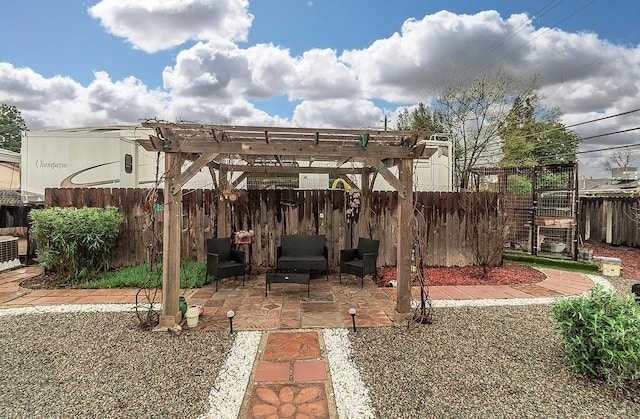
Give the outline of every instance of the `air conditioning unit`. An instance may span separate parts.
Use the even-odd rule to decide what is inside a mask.
[[[11,269],[21,266],[18,254],[18,237],[8,236],[0,236],[0,271]]]

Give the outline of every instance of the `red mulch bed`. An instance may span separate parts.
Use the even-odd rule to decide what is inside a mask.
[[[545,275],[534,268],[513,264],[506,263],[501,267],[492,268],[487,278],[482,278],[482,269],[474,267],[453,267],[449,268],[435,267],[425,269],[425,279],[428,285],[509,285],[538,282],[544,279]],[[597,243],[585,243],[582,247],[593,250],[594,262],[599,263],[596,257],[614,257],[621,259],[621,277],[629,279],[640,279],[640,249],[621,246],[613,246]],[[386,267],[377,269],[382,277],[380,283],[386,286],[392,280],[396,280],[396,267]],[[418,285],[415,278],[414,285]]]
[[[509,285],[538,282],[544,280],[546,276],[541,272],[531,267],[514,264],[505,263],[502,267],[496,267],[490,269],[485,279],[482,268],[476,267],[433,267],[425,268],[424,273],[425,280],[427,285]],[[389,282],[396,279],[396,267],[384,267],[378,269],[379,281],[378,283],[384,286],[388,286]],[[414,278],[413,284],[418,286],[418,278]]]

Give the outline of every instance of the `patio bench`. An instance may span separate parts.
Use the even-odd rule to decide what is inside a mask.
[[[277,269],[281,272],[314,271],[326,273],[328,280],[328,249],[325,243],[325,235],[283,235],[281,238],[281,245],[277,247]]]

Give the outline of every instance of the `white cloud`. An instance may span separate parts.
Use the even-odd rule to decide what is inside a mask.
[[[143,83],[133,77],[129,77],[122,81],[112,82],[105,72],[96,72],[94,80],[86,88],[67,77],[57,76],[50,78],[45,78],[28,68],[16,68],[7,63],[0,63],[0,102],[13,104],[18,108],[31,130],[104,124],[118,124],[137,123],[138,119],[166,115],[165,106],[169,95],[159,91],[149,91]]]
[[[360,88],[356,75],[345,63],[339,61],[334,50],[326,49],[312,49],[304,53],[302,57],[296,60],[294,74],[289,81],[287,91],[291,99],[317,99],[340,98],[354,98],[359,96]]]
[[[106,72],[96,72],[94,81],[87,87],[85,93],[91,114],[103,115],[103,121],[116,121],[120,123],[137,122],[141,119],[160,117],[166,114],[166,105],[169,98],[166,93],[155,90],[150,90],[139,80],[132,77],[128,77],[121,81],[113,82]]]
[[[246,50],[242,50],[230,42],[210,42],[208,43],[198,43],[189,49],[181,51],[176,58],[176,63],[174,67],[166,67],[163,73],[164,87],[172,91],[173,96],[208,97],[216,101],[236,95],[245,93],[244,91],[251,82],[248,61],[246,57]]]
[[[241,97],[231,98],[226,101],[221,101],[205,100],[189,97],[176,97],[170,104],[168,110],[168,114],[172,115],[172,120],[178,120],[202,123],[246,125],[271,126],[290,126],[291,122],[285,118],[270,115],[264,111],[258,109],[252,104]]]
[[[11,103],[23,112],[26,111],[41,111],[47,108],[50,101],[54,100],[65,101],[76,99],[81,89],[80,85],[68,77],[57,76],[47,79],[29,68],[17,68],[9,63],[0,62],[0,102],[7,103]]]
[[[304,101],[295,108],[293,119],[296,125],[310,127],[326,127],[356,129],[372,127],[374,126],[379,127],[383,116],[382,111],[370,101],[363,100],[333,99],[331,100],[316,101],[310,100]]]
[[[459,15],[443,11],[418,20],[410,19],[403,24],[401,32],[375,42],[366,49],[345,51],[340,58],[354,70],[368,98],[381,98],[391,102],[404,102],[427,101],[441,91],[443,87],[471,79],[499,68],[504,72],[520,78],[529,78],[539,74],[541,78],[541,87],[548,98],[548,102],[569,112],[606,108],[627,97],[636,97],[639,89],[640,69],[637,50],[614,45],[600,39],[593,33],[571,33],[545,28],[534,28],[526,15],[513,15],[505,20],[494,10],[471,15]]]
[[[291,100],[357,97],[359,90],[359,83],[356,76],[350,68],[338,60],[334,50],[313,49],[304,53],[302,57],[292,58],[289,51],[270,44],[261,44],[243,50],[231,42],[209,42],[197,44],[178,53],[175,66],[165,68],[163,75],[165,88],[171,89],[174,95],[210,96],[218,99],[242,94],[249,97],[263,99],[286,93]]]
[[[342,61],[352,66],[369,97],[377,97],[393,102],[413,101],[438,94],[443,87],[476,77],[495,63],[512,65],[522,60],[520,57],[511,57],[509,61],[502,59],[505,49],[510,49],[519,44],[528,32],[526,15],[515,15],[504,21],[496,11],[481,12],[475,15],[458,15],[446,11],[442,11],[419,20],[409,19],[403,24],[401,32],[376,41],[366,49],[345,51],[341,57]]]
[[[174,47],[190,40],[201,41],[176,52],[175,61],[161,69],[164,83],[163,90],[150,90],[142,80],[131,76],[113,82],[106,72],[96,71],[94,80],[85,87],[68,77],[58,76],[47,78],[28,68],[16,68],[7,63],[0,63],[0,101],[17,105],[31,129],[98,124],[133,123],[148,117],[254,125],[290,125],[328,127],[354,127],[380,126],[384,111],[375,104],[382,100],[392,110],[390,128],[399,110],[420,101],[427,102],[447,85],[468,80],[499,68],[505,73],[522,78],[540,75],[541,90],[549,107],[559,106],[565,113],[564,122],[571,124],[640,108],[640,46],[617,46],[592,33],[570,33],[554,28],[536,27],[526,13],[503,17],[494,10],[470,15],[456,14],[445,11],[406,20],[398,32],[379,39],[363,49],[343,51],[312,48],[294,57],[286,45],[260,44],[242,47],[239,41],[245,40],[252,21],[247,0],[172,0],[162,1],[104,0],[89,9],[91,15],[113,34],[126,39],[136,48],[151,52]],[[588,136],[640,126],[640,113],[576,127],[576,132]],[[603,137],[586,142],[582,149],[637,143],[637,131],[628,134]],[[278,111],[266,111],[269,99],[283,96],[300,103],[291,115],[274,116]],[[581,175],[597,165],[603,157],[594,153],[582,155]]]
[[[253,19],[252,15],[248,13],[248,0],[103,0],[88,9],[90,15],[99,20],[108,31],[116,36],[125,38],[136,48],[151,53],[180,45],[189,40],[246,40],[247,33]]]
[[[251,97],[263,99],[279,95],[289,90],[291,84],[291,80],[295,77],[296,60],[290,54],[288,50],[269,44],[260,44],[251,47],[245,50],[249,69],[251,73],[251,82],[247,86],[246,93]]]

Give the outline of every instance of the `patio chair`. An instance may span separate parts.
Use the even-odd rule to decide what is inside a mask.
[[[635,300],[639,305],[640,303],[640,283],[636,283],[632,285],[632,289],[631,290],[634,295]]]
[[[361,289],[364,285],[364,277],[370,274],[377,277],[377,259],[380,240],[361,238],[358,241],[358,247],[354,249],[344,249],[340,250],[340,282],[341,284],[342,273],[352,274],[361,279]]]
[[[232,241],[231,237],[222,238],[206,239],[207,257],[206,275],[205,282],[209,283],[209,276],[210,274],[215,282],[217,292],[219,279],[242,276],[242,283],[244,287],[246,264],[246,257],[245,252],[231,248]]]

